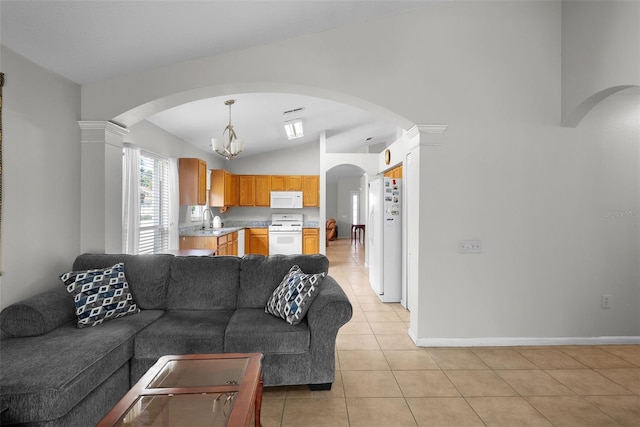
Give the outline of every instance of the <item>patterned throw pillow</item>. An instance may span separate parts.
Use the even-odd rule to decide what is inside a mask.
[[[59,277],[65,284],[68,292],[73,295],[78,319],[77,327],[81,328],[98,325],[105,321],[141,312],[134,302],[124,273],[124,263],[119,263],[111,267],[103,269],[94,269],[82,271],[74,271],[63,274]]]
[[[280,285],[276,288],[267,302],[265,312],[284,319],[291,325],[295,325],[300,323],[306,314],[313,300],[317,296],[318,288],[326,273],[312,274],[304,274],[298,265],[294,265],[284,277]]]

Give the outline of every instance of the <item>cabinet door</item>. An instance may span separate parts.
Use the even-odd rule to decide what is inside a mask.
[[[315,175],[309,176],[302,176],[303,188],[303,206],[308,207],[315,207],[319,206],[319,176]]]
[[[286,179],[286,190],[289,191],[302,191],[303,187],[302,176],[287,176]]]
[[[255,206],[255,189],[256,177],[252,175],[238,175],[239,195],[239,206]]]
[[[254,201],[256,206],[270,207],[271,176],[270,175],[255,175],[255,197]]]
[[[178,163],[179,169],[179,191],[180,205],[206,205],[206,180],[207,166],[205,161],[195,158],[180,158]]]
[[[249,251],[246,253],[257,254],[268,255],[268,246],[269,248],[268,239],[268,229],[249,229],[250,237]]]
[[[199,236],[181,236],[179,239],[179,249],[207,249],[216,250],[218,245],[217,244],[217,237]]]
[[[237,232],[233,232],[230,236],[228,244],[228,254],[231,255],[237,256],[238,254],[238,234]]]
[[[285,191],[287,186],[287,177],[285,176],[277,175],[273,175],[269,178],[271,178],[271,191]]]
[[[213,207],[238,206],[238,192],[237,177],[225,170],[211,170],[211,187],[209,193],[209,205]]]
[[[225,202],[225,206],[238,206],[238,185],[237,176],[234,175],[224,170],[224,177],[225,193],[224,198]]]
[[[319,229],[315,228],[303,228],[303,254],[315,254],[319,253]]]

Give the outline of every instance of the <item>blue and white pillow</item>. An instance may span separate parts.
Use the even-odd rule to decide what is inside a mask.
[[[303,319],[316,296],[318,292],[318,288],[326,274],[325,273],[311,274],[305,274],[298,265],[294,265],[284,277],[279,286],[274,290],[265,307],[265,312],[281,318],[293,325],[299,324]]]
[[[139,313],[139,309],[133,300],[124,272],[124,263],[119,263],[111,267],[102,269],[95,269],[80,271],[72,271],[64,274],[59,277],[65,284],[68,292],[74,296],[74,300],[78,322],[76,327],[81,328],[98,325],[108,320]]]

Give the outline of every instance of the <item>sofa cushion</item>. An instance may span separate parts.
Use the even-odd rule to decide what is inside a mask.
[[[306,320],[294,326],[265,312],[263,307],[256,309],[238,309],[233,315],[225,332],[224,351],[230,353],[260,352],[264,354],[279,353],[298,354],[308,352],[310,344],[310,332]]]
[[[215,310],[197,311],[176,310],[166,312],[163,317],[139,333],[135,340],[135,359],[155,359],[165,355],[174,354],[217,353],[223,352],[224,331],[233,313],[233,310]]]
[[[175,257],[172,263],[167,298],[167,309],[172,310],[216,310],[235,309],[237,300],[237,293],[239,281],[239,274],[240,258],[231,256],[217,257],[201,257],[192,256],[188,257]]]
[[[77,257],[73,265],[73,270],[84,270],[108,267],[120,262],[125,263],[125,274],[131,293],[139,308],[153,310],[166,308],[166,296],[171,264],[174,256],[169,254],[139,255],[115,254],[83,254]]]
[[[99,325],[106,321],[129,315],[137,314],[141,311],[134,302],[125,276],[123,263],[118,263],[111,267],[69,272],[61,275],[60,278],[66,286],[67,291],[74,296],[75,312],[78,319],[77,326],[80,328]]]
[[[273,255],[269,256],[259,255],[247,255],[243,257],[240,266],[240,283],[238,291],[238,308],[259,308],[263,310],[267,301],[292,266],[297,265],[307,274],[328,273],[329,262],[325,255],[316,254],[314,255]]]
[[[63,416],[89,394],[96,387],[112,375],[133,356],[134,335],[163,315],[162,311],[146,310],[135,316],[128,316],[107,322],[97,328],[77,329],[72,321],[47,334],[35,337],[19,338],[12,338],[2,341],[2,362],[0,366],[0,403],[7,406],[9,410],[2,414],[3,423],[24,423],[53,420]]]
[[[69,293],[58,284],[55,289],[41,293],[6,307],[0,314],[0,329],[14,337],[23,337],[43,335],[66,323],[76,320],[75,309],[73,299]]]
[[[325,276],[325,273],[313,274],[305,274],[298,265],[294,265],[285,276],[279,286],[274,290],[265,307],[265,312],[281,318],[290,324],[295,325],[301,322],[318,292],[318,287]]]

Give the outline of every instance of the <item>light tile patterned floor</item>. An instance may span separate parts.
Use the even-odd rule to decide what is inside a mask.
[[[361,244],[352,245],[348,238],[330,242],[327,254],[330,260],[330,273],[343,287],[354,307],[353,319],[340,330],[337,341],[336,379],[331,391],[311,392],[306,386],[265,388],[261,422],[264,427],[363,426],[372,427],[423,426],[463,427],[468,426],[555,426],[559,427],[608,426],[640,427],[640,345],[485,348],[417,348],[408,336],[409,313],[399,304],[383,304],[371,291],[363,261],[364,251]]]

